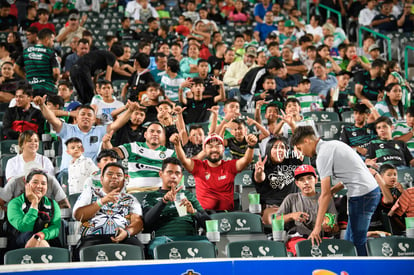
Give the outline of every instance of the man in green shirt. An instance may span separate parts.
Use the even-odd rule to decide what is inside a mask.
[[[144,220],[145,224],[145,230],[149,232],[155,231],[155,239],[149,245],[149,253],[151,256],[154,248],[158,245],[164,243],[168,240],[206,240],[206,238],[197,235],[196,226],[196,219],[198,225],[205,227],[205,220],[209,218],[192,192],[185,190],[181,190],[183,186],[177,188],[183,176],[181,163],[178,159],[170,157],[163,161],[161,170],[158,175],[162,181],[162,187],[156,191],[148,193],[144,198],[143,203]],[[185,206],[185,210],[186,214],[182,216],[179,215],[178,208],[180,205]],[[182,197],[181,202],[175,203],[178,196]]]
[[[23,55],[17,59],[14,69],[16,73],[22,78],[27,80],[31,86],[32,84],[34,96],[40,95],[41,96],[48,94],[57,95],[56,82],[58,81],[60,74],[60,69],[56,54],[53,49],[55,34],[49,29],[46,28],[39,31],[38,35],[39,43],[33,46],[27,48],[23,51]]]

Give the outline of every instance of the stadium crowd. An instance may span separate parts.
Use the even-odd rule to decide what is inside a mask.
[[[346,231],[344,238],[354,243],[360,256],[368,255],[365,246],[367,238],[405,232],[404,217],[413,217],[413,180],[409,173],[402,183],[398,174],[414,166],[414,110],[411,87],[397,60],[388,61],[382,40],[367,32],[357,38],[357,26],[364,26],[384,34],[399,32],[410,37],[414,30],[414,6],[411,1],[341,0],[314,0],[310,5],[310,21],[306,23],[305,1],[281,0],[244,1],[240,0],[134,0],[130,1],[84,0],[9,1],[1,0],[0,5],[0,31],[4,39],[0,43],[0,111],[3,116],[1,150],[3,185],[0,189],[0,204],[6,215],[8,250],[26,247],[60,246],[59,238],[63,209],[71,208],[72,215],[65,219],[80,221],[80,239],[74,250],[74,259],[78,260],[81,247],[105,243],[123,243],[144,246],[135,236],[140,232],[152,233],[153,237],[147,248],[147,257],[151,258],[156,245],[176,240],[194,240],[206,242],[205,223],[213,213],[227,211],[248,211],[235,202],[235,175],[247,170],[260,199],[262,222],[268,231],[274,217],[282,215],[289,238],[286,243],[287,250],[295,255],[295,243],[309,238],[317,244],[327,237],[340,238],[340,231]],[[195,191],[188,190],[187,178],[191,174],[195,179]],[[340,20],[333,12],[329,16],[319,3],[340,12]],[[179,207],[185,207],[186,216],[180,213]],[[333,217],[333,222],[328,224],[326,217]]]

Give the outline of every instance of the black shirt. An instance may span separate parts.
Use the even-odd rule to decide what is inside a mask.
[[[153,77],[149,70],[145,70],[139,74],[135,71],[131,76],[128,81],[128,89],[130,93],[129,99],[132,101],[138,101],[139,95],[142,92],[146,91],[147,87],[147,85],[151,82],[155,82]]]
[[[141,126],[143,125],[137,126],[139,127],[135,130],[134,131],[131,127],[131,123],[129,120],[128,123],[119,129],[116,133],[115,137],[115,141],[113,142],[113,146],[118,146],[124,144],[135,142],[145,142],[144,134],[146,130],[147,129]]]
[[[139,38],[139,36],[136,31],[133,30],[129,28],[127,29],[122,29],[122,28],[118,30],[116,34],[117,38],[121,41],[130,40],[138,40]]]
[[[392,15],[388,15],[388,16],[383,14],[379,14],[375,16],[372,21],[381,20],[386,18],[390,18],[391,20],[392,21],[382,23],[378,25],[375,26],[375,28],[377,28],[382,32],[391,32],[398,31],[397,19]]]
[[[210,112],[206,109],[208,109],[215,105],[214,98],[210,97],[206,98],[201,99],[203,100],[197,101],[191,98],[187,100],[186,108],[184,116],[185,121],[187,124],[192,123],[199,123],[208,121],[210,114]]]
[[[355,82],[363,86],[362,95],[369,99],[369,100],[376,101],[379,93],[383,91],[384,89],[385,82],[383,78],[379,77],[374,79],[371,79],[371,74],[367,71],[362,71],[355,75]]]
[[[15,26],[17,26],[17,20],[15,16],[9,14],[8,16],[4,17],[0,17],[0,31],[5,31],[11,29]]]
[[[298,192],[298,189],[294,181],[294,171],[298,166],[302,164],[302,160],[292,157],[294,156],[289,156],[289,158],[285,158],[283,162],[278,164],[273,164],[269,158],[265,166],[265,179],[263,182],[259,183],[256,182],[253,175],[253,182],[255,185],[256,190],[260,195],[260,199],[262,204],[272,204],[280,206],[284,198],[289,194]]]
[[[106,67],[109,66],[113,67],[115,63],[116,59],[115,55],[112,53],[108,51],[104,50],[98,50],[87,53],[83,56],[79,58],[76,64],[80,66],[83,69],[88,71],[93,75],[99,70],[104,71],[108,68]]]

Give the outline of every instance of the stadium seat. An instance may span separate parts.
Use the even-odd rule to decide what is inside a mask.
[[[247,240],[243,241],[232,242],[226,245],[227,256],[230,258],[245,258],[268,257],[287,257],[286,247],[285,247],[284,243],[267,240]]]
[[[188,259],[211,258],[216,258],[216,251],[215,247],[212,243],[199,241],[176,241],[168,243],[159,245],[155,247],[154,252],[154,259],[168,259],[173,260]]]
[[[255,214],[244,212],[229,212],[227,213],[219,213],[211,214],[210,217],[219,221],[219,230],[221,234],[228,234],[232,235],[236,234],[253,233],[262,233],[263,231],[262,224],[260,216]]]
[[[306,118],[311,118],[316,122],[338,122],[340,121],[339,116],[336,112],[318,111],[315,111],[311,112],[307,112],[303,113],[303,116]]]
[[[147,194],[153,191],[147,191],[145,192],[136,192],[131,194],[138,200],[141,205],[142,205],[143,200],[146,195]]]
[[[195,181],[194,176],[190,173],[188,171],[184,170],[183,173],[183,181],[185,189],[194,193],[195,187]]]
[[[219,257],[227,257],[226,247],[229,243],[237,241],[256,240],[267,240],[266,236],[263,232],[263,229],[260,215],[244,212],[230,212],[226,213],[217,213],[209,215],[212,219],[218,220],[218,229],[220,233],[220,241],[215,244],[217,248]]]
[[[238,173],[236,176],[234,181],[235,185],[237,185],[245,187],[254,187],[252,180],[253,172],[252,170],[248,169],[249,170],[244,170]]]
[[[356,248],[352,242],[344,240],[336,239],[323,239],[319,246],[312,246],[311,240],[305,240],[297,243],[295,247],[296,247],[297,257],[334,257],[353,256],[357,256]]]
[[[4,259],[4,264],[22,264],[43,263],[47,263],[70,262],[70,254],[68,249],[53,247],[47,247],[45,248],[23,248],[9,251],[5,254]]]
[[[87,261],[112,261],[135,260],[144,260],[144,254],[142,248],[139,246],[124,244],[113,244],[107,244],[95,245],[87,247],[82,248],[79,253],[80,253],[80,260],[84,262]]]
[[[19,153],[18,148],[18,140],[2,140],[4,141],[0,141],[0,153],[2,157],[5,155],[15,155]]]
[[[389,237],[377,238],[368,240],[366,245],[368,254],[368,256],[396,257],[403,256],[414,256],[414,239],[411,238],[391,236]]]
[[[342,130],[343,127],[347,125],[352,125],[351,123],[343,122],[318,122],[316,124],[320,136],[327,140],[339,140]]]
[[[353,123],[355,122],[354,120],[353,111],[345,111],[340,114],[341,116],[342,121],[345,122]]]

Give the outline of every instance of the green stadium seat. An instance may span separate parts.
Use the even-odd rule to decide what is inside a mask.
[[[243,241],[232,242],[226,245],[227,256],[230,258],[241,258],[274,257],[287,257],[287,253],[286,248],[283,242],[278,242],[267,240],[247,240]]]
[[[141,247],[139,246],[124,244],[117,244],[107,244],[95,245],[87,247],[83,247],[80,251],[80,259],[82,262],[91,261],[93,262],[110,261],[139,260],[145,260],[143,251]]]
[[[5,254],[4,259],[4,264],[22,264],[45,263],[53,263],[70,262],[70,254],[68,249],[52,247],[47,247],[45,248],[23,248],[9,251]]]
[[[212,258],[216,258],[216,251],[215,247],[212,243],[199,241],[176,241],[168,243],[159,245],[155,247],[154,252],[154,259],[167,259],[174,260],[189,259]]]
[[[297,243],[296,247],[297,257],[334,257],[353,256],[357,256],[356,248],[352,242],[344,240],[336,239],[323,239],[319,246],[312,246],[311,240],[305,240]]]

